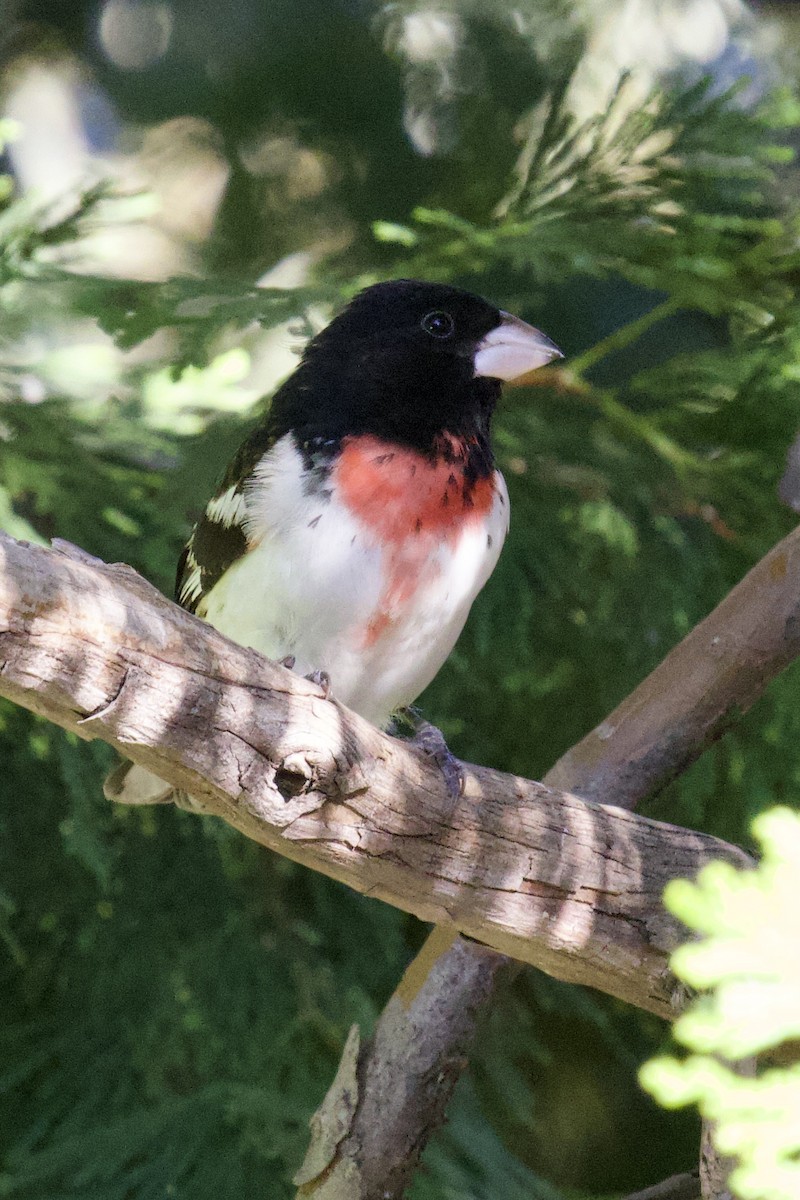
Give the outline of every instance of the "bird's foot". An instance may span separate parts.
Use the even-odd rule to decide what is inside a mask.
[[[451,752],[441,731],[437,727],[425,720],[417,710],[409,707],[399,710],[397,716],[413,730],[413,736],[408,740],[433,759],[441,771],[449,794],[454,800],[459,798],[464,790],[465,778],[462,764]]]
[[[331,695],[331,682],[329,674],[322,670],[316,670],[304,675],[304,678],[318,686],[322,690],[324,699],[329,699]],[[291,671],[295,668],[296,660],[295,655],[290,654],[279,660],[279,665]]]
[[[317,685],[322,690],[324,699],[329,699],[331,695],[331,682],[329,674],[322,670],[316,670],[304,675],[305,679]]]

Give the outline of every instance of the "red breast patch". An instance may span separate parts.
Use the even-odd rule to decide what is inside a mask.
[[[494,475],[467,480],[465,470],[469,448],[464,441],[448,436],[442,441],[442,454],[434,459],[366,435],[344,440],[332,478],[341,501],[384,548],[384,585],[379,603],[363,632],[362,645],[372,647],[404,620],[417,590],[442,570],[437,548],[454,543],[464,526],[484,519],[494,503]]]
[[[466,522],[479,521],[487,515],[494,501],[494,481],[492,476],[467,480],[465,474],[468,448],[463,440],[447,436],[446,455],[433,459],[413,450],[403,449],[372,436],[365,435],[344,440],[333,478],[339,498],[360,522],[375,533],[382,543],[398,545],[421,535],[434,536],[437,541],[453,542]]]

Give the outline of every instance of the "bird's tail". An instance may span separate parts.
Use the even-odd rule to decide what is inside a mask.
[[[174,788],[145,768],[126,760],[122,762],[109,774],[104,783],[103,790],[107,799],[120,803],[135,805],[166,803],[174,800]]]

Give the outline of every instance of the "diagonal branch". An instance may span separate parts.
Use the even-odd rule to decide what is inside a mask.
[[[226,638],[168,601],[130,570],[0,538],[0,693],[84,737],[100,737],[197,799],[198,806],[272,849],[416,915],[469,935],[496,950],[567,980],[586,983],[667,1018],[676,1008],[675,984],[666,959],[681,937],[678,922],[663,911],[659,898],[668,879],[692,875],[711,858],[747,861],[742,852],[714,838],[586,801],[530,781],[470,766],[464,795],[454,803],[437,768],[424,756],[320,695],[318,688]]]
[[[769,552],[703,622],[696,627],[610,716],[559,760],[543,782],[587,796],[613,795],[615,802],[631,809],[680,774],[760,696],[767,684],[800,654],[800,530],[794,531]],[[363,1049],[359,1063],[360,1105],[326,1175],[300,1193],[318,1200],[395,1200],[405,1192],[427,1140],[442,1121],[448,1100],[465,1064],[478,1013],[491,996],[495,978],[508,960],[481,945],[434,930],[384,1009],[371,1042]],[[375,1120],[376,1102],[383,1101],[380,1121]],[[429,1037],[424,1032],[433,1013],[435,1022]],[[408,1030],[418,1031],[412,1046],[408,1046]]]

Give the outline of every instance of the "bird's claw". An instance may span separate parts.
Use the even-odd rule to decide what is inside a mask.
[[[440,769],[450,796],[455,800],[462,795],[465,784],[465,777],[462,764],[451,752],[443,734],[438,728],[425,720],[414,709],[406,708],[398,714],[415,731],[409,741],[432,759]]]
[[[322,670],[316,670],[305,675],[305,679],[317,685],[322,690],[324,699],[329,699],[331,694],[331,682],[329,674]]]
[[[331,682],[329,674],[323,670],[315,670],[303,676],[306,680],[318,686],[322,690],[324,699],[329,699],[331,694]],[[279,664],[291,672],[294,668],[296,663],[296,655],[290,654],[278,660]]]

